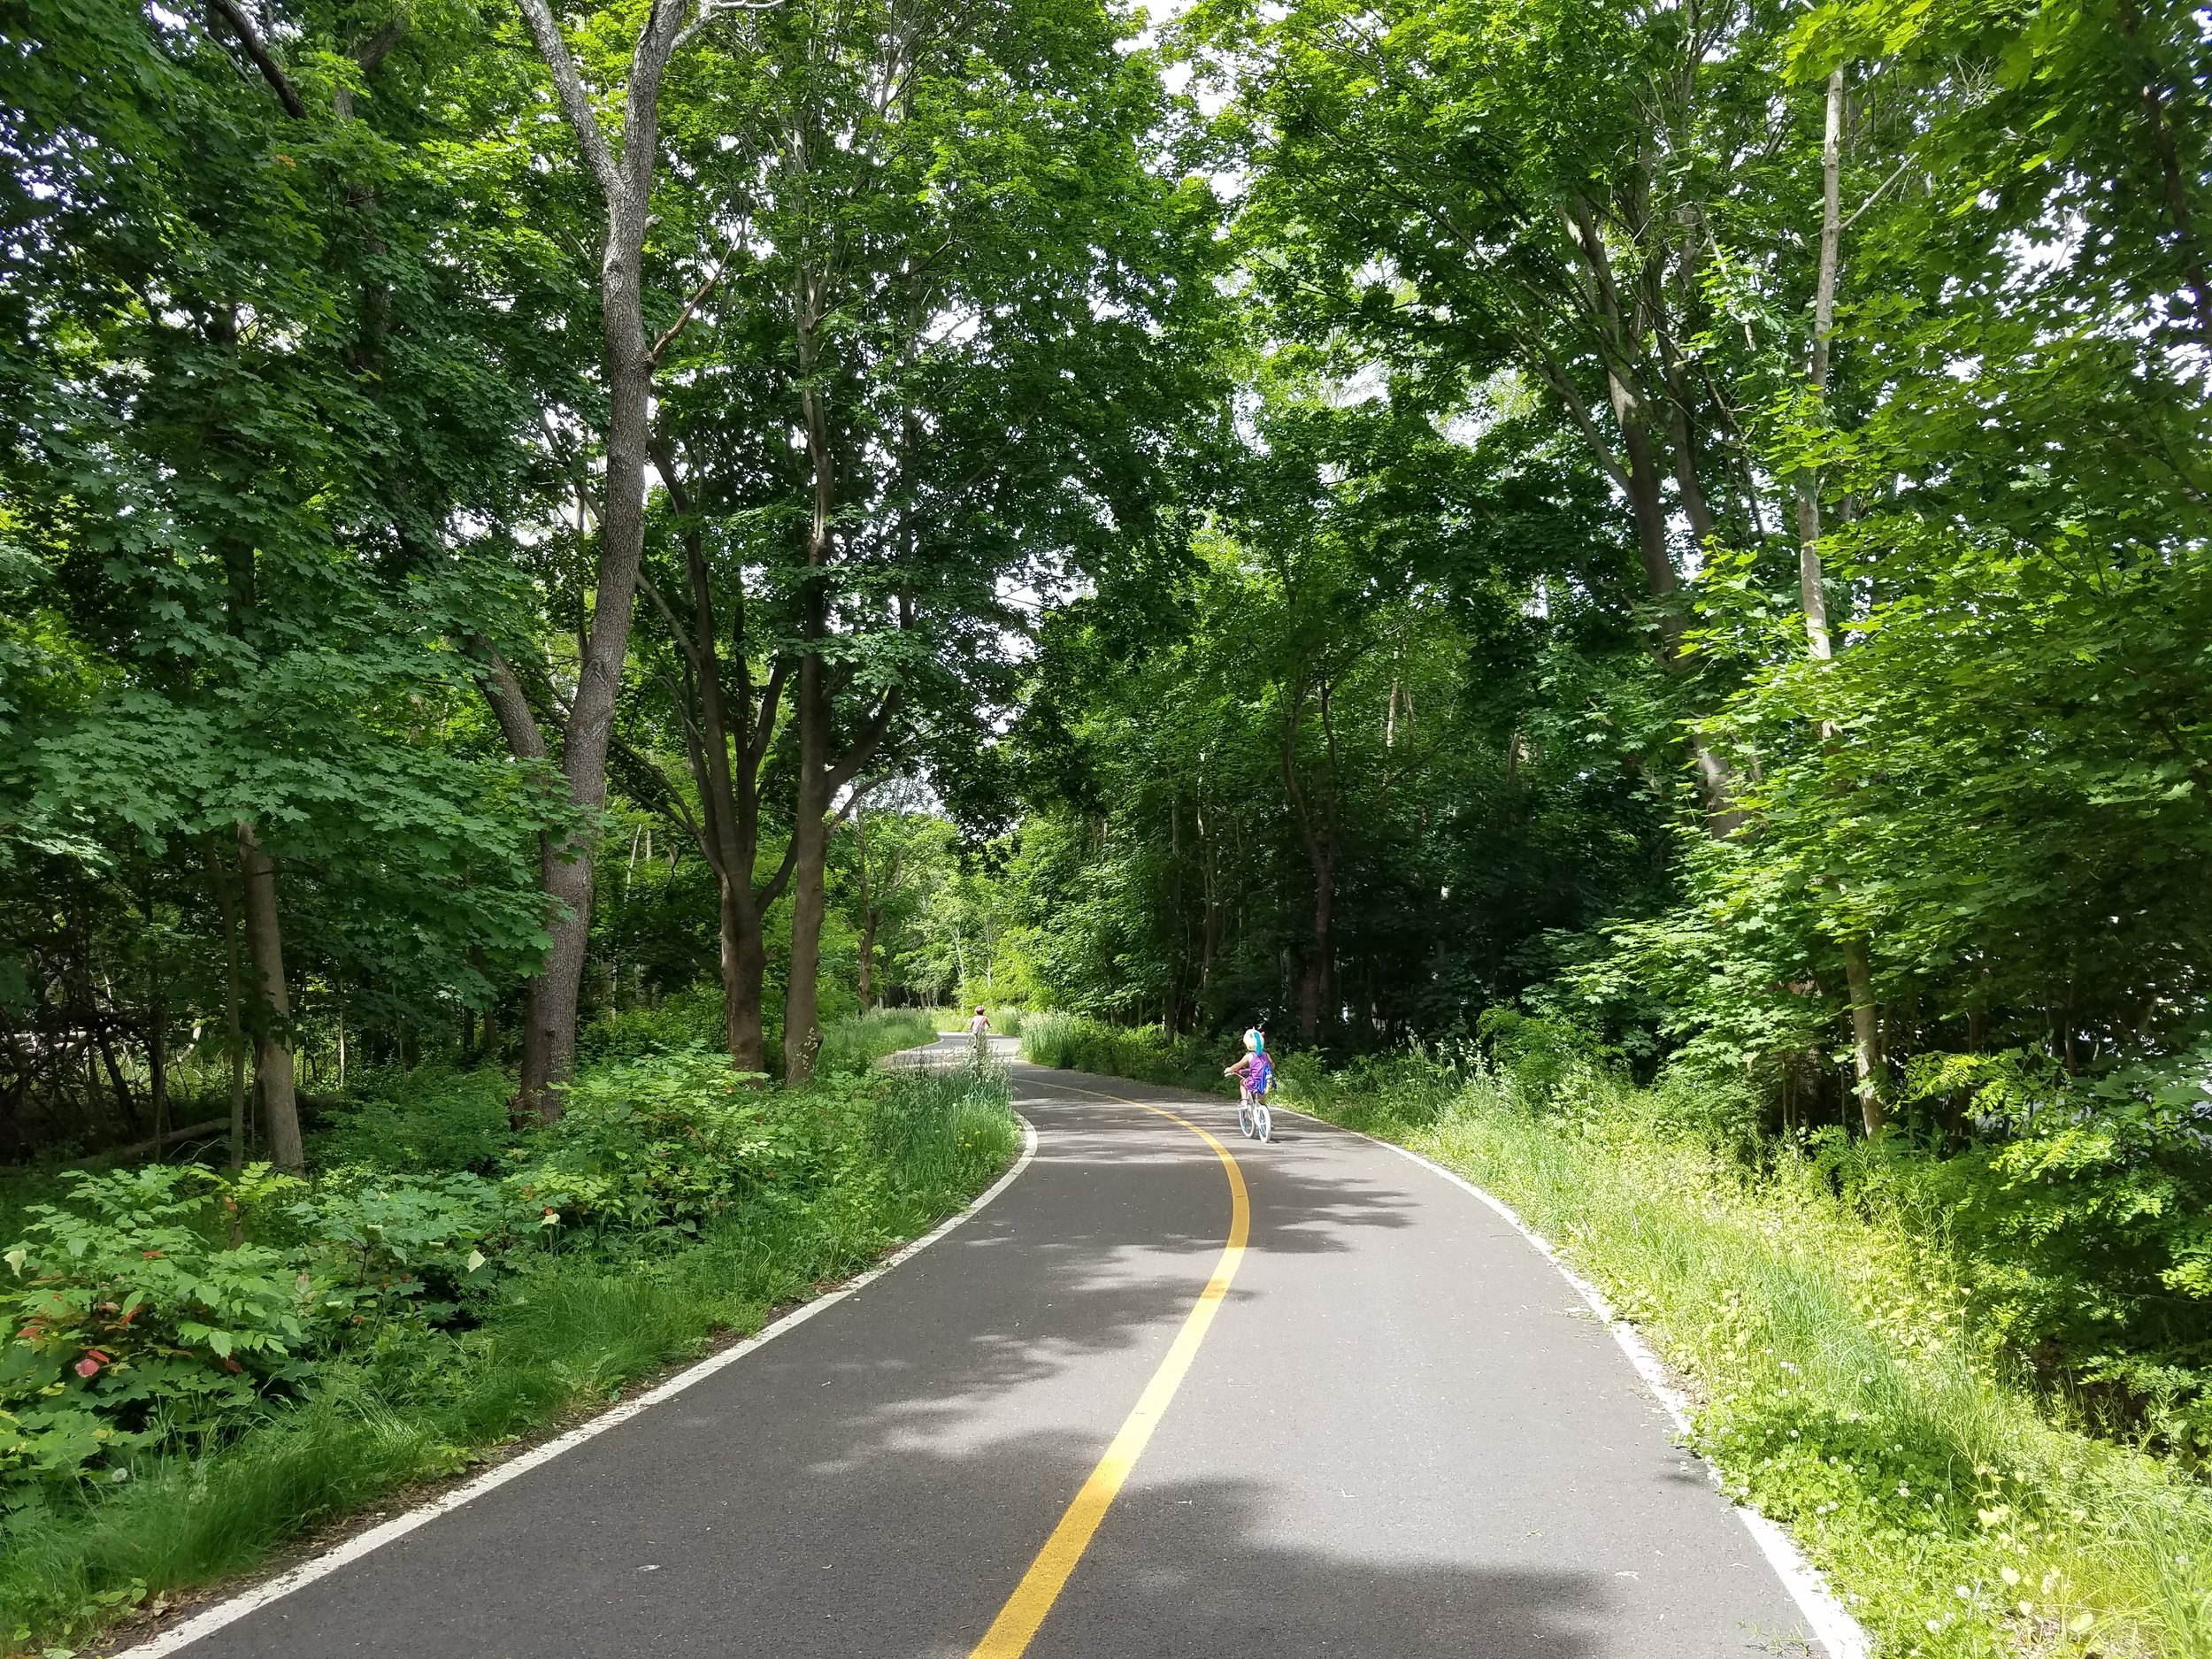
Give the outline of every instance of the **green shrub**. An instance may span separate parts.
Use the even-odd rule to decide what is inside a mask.
[[[1221,1073],[1238,1050],[1232,1042],[1187,1036],[1171,1038],[1158,1026],[1124,1027],[1081,1016],[1043,1010],[1025,1017],[1021,1051],[1032,1063],[1216,1092],[1228,1088]]]
[[[792,1093],[762,1087],[758,1079],[733,1071],[726,1054],[695,1048],[597,1068],[571,1087],[564,1115],[537,1141],[535,1160],[508,1178],[508,1187],[551,1217],[546,1225],[600,1234],[652,1235],[671,1230],[691,1234],[750,1193],[772,1186],[785,1192],[808,1194],[833,1174],[843,1146],[842,1124],[821,1091]]]
[[[1972,1330],[1991,1357],[2026,1365],[2115,1432],[2141,1432],[2200,1465],[2212,1462],[2212,1109],[2207,1088],[2212,1053],[2201,1048],[2162,1062],[2079,1079],[2035,1055],[1924,1056],[1916,1063],[1909,1091],[1919,1098],[1951,1097],[1978,1136],[1948,1156],[1893,1141],[1846,1143],[1831,1131],[1821,1158],[1840,1191],[1867,1214],[1939,1243],[1945,1269],[1958,1279]]]
[[[654,1007],[603,1012],[578,1032],[578,1064],[583,1070],[602,1063],[640,1058],[690,1048],[718,1048],[726,1043],[722,994],[719,986],[709,982],[666,995]]]
[[[467,1071],[431,1064],[409,1071],[378,1075],[356,1084],[346,1100],[324,1112],[324,1127],[310,1140],[311,1164],[319,1168],[367,1164],[390,1170],[467,1170],[493,1172],[517,1139],[510,1125],[509,1103],[514,1087],[511,1074],[495,1068]]]
[[[670,1256],[744,1210],[834,1203],[938,1205],[1010,1148],[1002,1075],[989,1068],[914,1075],[830,1070],[810,1090],[781,1091],[733,1071],[721,1052],[692,1047],[596,1066],[580,1073],[554,1125],[508,1136],[497,1172],[345,1164],[306,1183],[254,1168],[237,1181],[192,1165],[68,1176],[65,1202],[35,1207],[0,1279],[0,1315],[10,1340],[0,1354],[0,1493],[18,1500],[96,1476],[127,1478],[147,1455],[206,1447],[319,1386],[331,1363],[418,1363],[442,1332],[471,1328],[535,1281],[579,1262],[614,1265]],[[442,1073],[410,1094],[388,1089],[326,1138],[323,1146],[384,1149],[417,1165],[434,1156],[405,1126],[438,1099],[480,1100]],[[917,1017],[870,1019],[842,1053],[858,1054],[911,1039]],[[457,1131],[469,1163],[481,1151]]]
[[[172,1440],[201,1442],[250,1416],[264,1389],[297,1376],[292,1362],[309,1346],[313,1327],[333,1324],[320,1284],[296,1256],[262,1244],[230,1244],[225,1231],[242,1189],[196,1166],[151,1168],[70,1176],[67,1205],[35,1205],[20,1239],[4,1254],[9,1275],[0,1280],[0,1315],[12,1339],[0,1355],[0,1492],[30,1481],[70,1480],[96,1467],[127,1477],[134,1453]],[[257,1172],[245,1184],[254,1196],[301,1186]]]
[[[1071,1069],[1075,1065],[1079,1022],[1076,1016],[1048,1010],[1031,1013],[1026,1018],[1020,1037],[1020,1051],[1024,1058],[1036,1064],[1060,1069]]]

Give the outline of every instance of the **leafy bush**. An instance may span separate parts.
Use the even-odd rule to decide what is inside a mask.
[[[241,1204],[291,1186],[257,1171],[238,1187],[196,1167],[158,1167],[69,1177],[69,1205],[35,1205],[22,1238],[4,1254],[10,1277],[0,1280],[0,1312],[11,1338],[0,1358],[0,1492],[27,1479],[72,1477],[95,1464],[127,1475],[133,1453],[168,1440],[201,1441],[251,1412],[263,1388],[296,1375],[291,1363],[325,1317],[320,1286],[301,1261],[265,1244],[229,1242],[223,1229]]]
[[[1948,1156],[1887,1141],[1877,1148],[1832,1142],[1824,1158],[1840,1188],[1866,1210],[1941,1243],[1947,1268],[1959,1279],[1973,1328],[1989,1354],[2025,1363],[2117,1430],[2150,1430],[2160,1441],[2202,1463],[2212,1461],[2212,1048],[2200,1046],[2177,1057],[2075,1079],[2043,1056],[2020,1053],[1923,1057],[1912,1070],[1913,1094],[1952,1097],[1978,1136]]]
[[[170,1170],[97,1179],[107,1196],[70,1200],[76,1223],[108,1226],[134,1207],[154,1210],[153,1224],[185,1229],[179,1254],[221,1276],[251,1268],[265,1318],[227,1328],[273,1330],[292,1357],[280,1363],[233,1344],[240,1371],[204,1363],[206,1375],[234,1383],[205,1432],[178,1433],[158,1399],[142,1418],[156,1439],[118,1444],[140,1419],[89,1408],[81,1434],[111,1433],[66,1468],[44,1470],[19,1453],[0,1470],[0,1624],[22,1640],[66,1636],[170,1586],[235,1572],[317,1519],[359,1507],[411,1482],[452,1475],[488,1448],[690,1353],[715,1330],[754,1330],[767,1314],[926,1227],[1003,1168],[1019,1140],[1000,1071],[970,1068],[856,1077],[791,1096],[744,1090],[774,1118],[835,1138],[834,1177],[803,1196],[771,1182],[717,1211],[696,1241],[669,1228],[650,1234],[671,1249],[568,1222],[551,1228],[519,1188],[563,1159],[592,1175],[628,1167],[611,1099],[587,1101],[571,1141],[533,1133],[522,1144],[545,1158],[496,1181],[459,1171],[432,1180],[357,1169],[305,1184],[257,1174],[239,1189],[207,1171]],[[117,1304],[101,1316],[113,1325],[129,1295],[114,1294],[143,1261],[125,1242],[93,1245],[73,1265],[62,1231],[25,1252],[9,1315],[33,1289]],[[692,1144],[687,1127],[726,1109],[721,1078],[684,1059],[650,1085],[634,1133],[658,1145]],[[300,1316],[308,1340],[296,1345],[277,1318],[298,1302],[298,1271],[309,1271],[316,1308]],[[238,1251],[227,1246],[230,1197],[253,1237]],[[441,1321],[430,1305],[442,1296],[459,1305]],[[116,1272],[95,1280],[94,1250]]]
[[[435,1064],[373,1078],[356,1085],[349,1100],[326,1112],[324,1125],[311,1142],[311,1161],[318,1167],[371,1165],[390,1170],[496,1170],[516,1138],[510,1126],[508,1103],[514,1086],[511,1076],[496,1069],[465,1071]]]
[[[1020,1051],[1024,1058],[1033,1064],[1058,1069],[1071,1069],[1076,1064],[1080,1022],[1078,1017],[1057,1011],[1047,1010],[1032,1013],[1025,1021],[1020,1037]]]
[[[715,1048],[725,1042],[724,1016],[719,987],[710,982],[669,995],[653,1007],[603,1012],[578,1032],[578,1064],[583,1070],[604,1062],[633,1060],[692,1048]]]

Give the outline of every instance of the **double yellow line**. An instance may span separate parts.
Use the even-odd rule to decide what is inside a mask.
[[[1228,1238],[1213,1273],[1134,1407],[981,1640],[972,1649],[970,1659],[1020,1659],[1034,1639],[1180,1386],[1242,1263],[1249,1231],[1249,1201],[1240,1170],[1227,1148],[1202,1127],[1159,1106],[1099,1093],[1095,1097],[1138,1107],[1172,1121],[1193,1133],[1215,1152],[1226,1172],[1233,1203]]]

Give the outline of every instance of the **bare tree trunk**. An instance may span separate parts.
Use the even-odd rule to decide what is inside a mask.
[[[521,9],[606,210],[600,283],[608,413],[596,590],[576,689],[566,721],[561,762],[571,801],[594,820],[605,802],[607,760],[642,554],[651,385],[657,353],[644,332],[642,260],[657,150],[657,107],[664,69],[683,35],[692,0],[653,0],[632,56],[618,151],[611,148],[548,0],[520,0]],[[573,839],[545,848],[541,876],[549,901],[551,943],[543,969],[532,981],[517,1103],[547,1122],[561,1112],[557,1086],[572,1071],[579,1006],[588,936],[596,825],[589,822]]]
[[[745,885],[726,879],[719,884],[719,917],[726,1040],[734,1069],[759,1074],[766,1071],[763,1003],[766,956],[763,912]]]
[[[1300,969],[1297,991],[1301,1036],[1310,1043],[1318,1037],[1329,1004],[1334,872],[1340,844],[1340,827],[1335,803],[1340,780],[1333,774],[1317,810],[1300,779],[1297,762],[1298,738],[1306,694],[1303,670],[1293,687],[1279,758],[1281,778],[1313,880],[1313,934]],[[1329,731],[1328,689],[1325,684],[1319,696],[1325,731]],[[1333,757],[1335,746],[1332,731],[1329,746]]]
[[[157,987],[150,999],[148,1044],[150,1099],[157,1154],[169,1129],[168,1068],[168,1005],[165,987]]]
[[[289,1009],[273,866],[247,821],[236,824],[246,941],[255,973],[255,1075],[272,1164],[278,1169],[293,1174],[304,1171],[304,1157],[297,1110],[293,1055],[288,1043]]]
[[[686,670],[682,689],[687,705],[686,753],[701,805],[701,821],[691,825],[701,850],[717,876],[720,967],[727,1050],[737,1071],[759,1073],[766,1071],[763,1014],[766,913],[788,878],[789,862],[765,886],[757,887],[761,771],[771,748],[786,677],[779,667],[755,695],[748,652],[742,588],[734,597],[728,638],[728,672],[737,682],[734,706],[726,694],[722,631],[712,580],[688,488],[673,446],[657,442],[652,454],[674,506],[686,521],[682,534],[691,615],[687,625],[649,580],[646,589],[665,618]]]
[[[1863,1129],[1870,1138],[1878,1134],[1886,1123],[1886,1110],[1882,1093],[1886,1061],[1878,1007],[1874,1000],[1866,943],[1863,936],[1846,937],[1841,945],[1851,1004],[1856,1090]]]
[[[1326,862],[1316,864],[1312,872],[1314,885],[1311,943],[1301,978],[1299,1020],[1302,1038],[1309,1041],[1316,1040],[1331,1009],[1330,986],[1333,945],[1333,870]]]
[[[792,840],[787,856],[793,897],[791,948],[785,1002],[784,1070],[787,1087],[800,1087],[810,1078],[818,1040],[820,932],[826,910],[826,876],[828,814],[839,794],[877,752],[899,703],[899,689],[889,688],[841,756],[832,759],[833,689],[822,657],[822,645],[828,636],[828,572],[834,549],[836,458],[825,397],[814,380],[818,363],[819,290],[810,286],[803,295],[795,325],[802,382],[801,400],[812,474],[811,518],[808,544],[809,575],[801,602],[802,623],[795,696],[798,757]],[[911,613],[902,600],[902,626]]]

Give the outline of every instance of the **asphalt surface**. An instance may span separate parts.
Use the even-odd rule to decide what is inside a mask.
[[[1121,1080],[1016,1066],[1014,1098],[1040,1135],[1035,1162],[986,1210],[880,1279],[680,1394],[181,1650],[192,1659],[321,1659],[357,1655],[569,1659],[572,1656],[965,1659],[1129,1412],[1219,1260],[1231,1202],[1216,1153],[1183,1126],[1098,1094],[1169,1102],[1231,1146],[1251,1192],[1251,1241],[1241,1269],[1173,1403],[1028,1653],[1035,1658],[1681,1659],[1800,1651],[1801,1613],[1607,1334],[1555,1270],[1493,1212],[1447,1181],[1371,1142],[1281,1113],[1273,1145],[1239,1141],[1233,1104]]]

